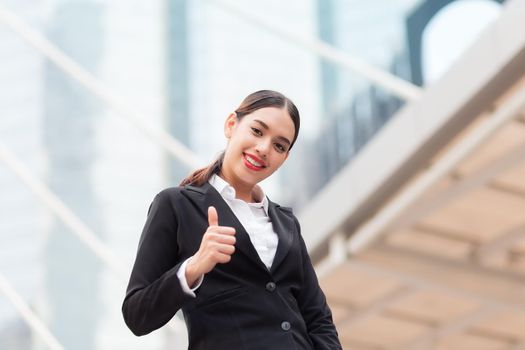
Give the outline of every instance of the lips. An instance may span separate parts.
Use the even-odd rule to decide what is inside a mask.
[[[253,170],[261,170],[265,168],[266,168],[266,166],[263,160],[252,155],[251,154],[243,153],[244,162],[247,167]]]

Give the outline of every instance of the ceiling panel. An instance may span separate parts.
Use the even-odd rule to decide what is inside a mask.
[[[399,347],[421,336],[430,330],[428,326],[387,317],[381,315],[377,315],[366,319],[358,323],[352,323],[347,327],[343,324],[340,329],[343,341],[349,343],[366,344],[370,346],[375,346],[381,348],[392,348]]]
[[[424,323],[432,325],[440,325],[447,321],[451,321],[474,311],[480,304],[466,298],[461,298],[440,292],[428,290],[417,291],[397,302],[392,304],[386,309],[388,313],[403,316],[410,319],[419,320]]]
[[[475,332],[490,335],[497,337],[506,338],[512,341],[525,341],[525,313],[511,312],[501,312],[488,318],[484,321],[479,323],[471,329]]]
[[[496,178],[493,183],[497,185],[510,190],[514,190],[519,193],[525,194],[525,162],[520,163],[522,164],[517,164],[517,166],[505,172]]]
[[[419,231],[415,229],[407,229],[391,233],[386,237],[385,241],[392,246],[407,248],[434,255],[455,259],[465,259],[469,254],[472,248],[471,244],[463,241],[448,238],[429,233]]]
[[[503,127],[491,138],[487,141],[474,153],[460,164],[456,169],[456,173],[463,177],[471,175],[477,171],[525,142],[525,124],[519,122],[513,121]]]
[[[342,305],[347,305],[357,309],[364,308],[379,299],[393,292],[401,286],[399,282],[393,278],[389,279],[376,276],[369,275],[362,271],[352,267],[351,262],[347,262],[335,269],[328,275],[321,279],[320,284],[330,302]]]
[[[453,200],[448,204],[432,213],[419,222],[425,227],[431,230],[442,231],[453,235],[469,237],[480,242],[486,242],[506,232],[519,225],[525,224],[525,198],[524,198],[490,188],[481,188],[466,194]]]
[[[466,350],[470,349],[475,350],[504,350],[509,349],[509,343],[501,340],[478,336],[474,335],[464,334],[461,334],[448,337],[439,343],[439,345],[434,349],[439,350]]]

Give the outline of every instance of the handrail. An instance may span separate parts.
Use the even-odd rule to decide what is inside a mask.
[[[58,48],[42,35],[33,29],[17,16],[0,4],[0,22],[3,22],[28,43],[57,66],[61,70],[75,80],[92,94],[96,96],[130,122],[153,141],[164,148],[175,157],[192,169],[200,167],[203,163],[194,153],[164,130],[157,128],[145,121],[148,119],[132,108],[128,106],[126,101],[115,94],[92,74]]]
[[[128,271],[125,266],[102,241],[98,238],[94,232],[85,225],[79,217],[75,215],[69,207],[43,183],[32,174],[12,152],[0,141],[0,160],[4,161],[9,169],[13,171],[41,201],[45,203],[48,208],[61,219],[66,226],[70,228],[73,233],[106,265],[118,276],[125,282]]]
[[[31,310],[29,306],[25,303],[23,299],[10,284],[6,278],[0,272],[0,294],[4,294],[11,303],[14,306],[31,329],[40,336],[40,337],[49,348],[53,350],[65,350],[65,349],[44,324]]]
[[[4,161],[9,169],[13,171],[32,191],[47,207],[51,209],[76,236],[106,265],[110,267],[111,271],[124,283],[128,280],[128,270],[125,265],[95,234],[92,230],[87,227],[77,215],[70,209],[50,190],[25,167],[19,159],[12,153],[0,142],[0,160]],[[179,331],[183,328],[181,319],[173,318],[173,322],[169,324],[172,330]]]
[[[413,84],[390,73],[378,68],[331,45],[319,39],[302,34],[268,22],[268,20],[258,14],[250,13],[222,0],[207,0],[211,3],[245,21],[281,38],[315,53],[329,61],[339,65],[367,79],[376,85],[390,92],[400,98],[406,101],[412,101],[418,99],[423,89]]]

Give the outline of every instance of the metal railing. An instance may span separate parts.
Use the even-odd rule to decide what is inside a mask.
[[[290,43],[301,47],[325,59],[367,79],[375,85],[384,89],[390,92],[401,99],[408,102],[418,99],[421,93],[421,88],[384,70],[378,68],[319,39],[290,30],[272,23],[261,15],[249,12],[222,0],[207,0],[212,4],[225,11],[233,15],[274,35],[279,38],[286,40]]]

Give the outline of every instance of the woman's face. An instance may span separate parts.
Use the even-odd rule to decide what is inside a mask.
[[[239,121],[234,113],[230,114],[226,120],[224,129],[225,135],[229,140],[222,167],[222,173],[233,185],[238,184],[250,187],[265,179],[278,169],[288,157],[288,151],[294,136],[295,130],[293,121],[285,108],[265,107],[246,115]]]

